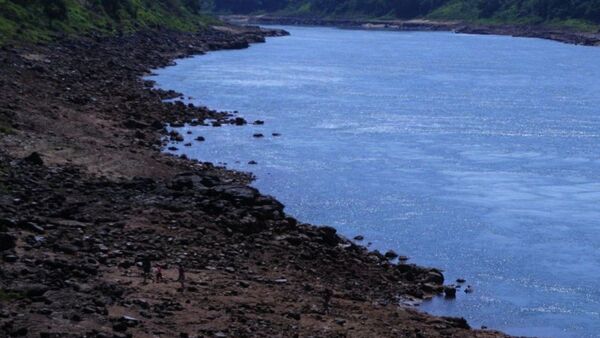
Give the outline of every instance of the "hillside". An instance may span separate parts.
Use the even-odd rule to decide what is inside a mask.
[[[142,28],[154,28],[159,27],[190,31],[202,26],[212,19],[200,14],[200,2],[193,0],[0,0],[0,43],[8,40],[41,41],[47,40],[58,34],[65,34],[95,31],[110,33],[121,31],[132,31]]]
[[[314,16],[324,18],[354,18],[409,19],[418,18],[462,20],[472,22],[490,24],[532,24],[539,25],[571,27],[581,30],[596,30],[600,20],[600,0],[443,0],[284,0],[214,0],[213,6],[214,10],[220,13],[243,14],[265,12],[297,16]]]

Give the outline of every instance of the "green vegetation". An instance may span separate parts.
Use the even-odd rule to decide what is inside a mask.
[[[208,1],[204,0],[204,6],[211,6],[216,12],[241,14],[258,13],[272,13],[286,15],[309,16],[316,16],[324,18],[398,18],[402,19],[423,18],[442,20],[462,20],[470,22],[493,24],[531,24],[574,28],[580,30],[597,30],[600,23],[600,0],[216,0]]]
[[[5,291],[7,290],[0,289],[0,301],[4,301],[7,302],[9,301],[22,299],[25,297],[21,294],[12,292]]]
[[[128,32],[144,28],[153,28],[160,27],[188,31],[196,30],[216,20],[201,14],[201,2],[197,0],[0,0],[0,43],[8,41],[46,41],[59,34],[77,34],[93,31],[102,32],[108,34],[120,31]]]
[[[0,135],[5,134],[11,134],[13,131],[10,125],[8,118],[4,117],[1,114],[0,117]]]

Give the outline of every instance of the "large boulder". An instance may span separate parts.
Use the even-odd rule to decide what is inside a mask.
[[[0,232],[0,251],[4,251],[9,250],[14,248],[16,244],[16,238],[10,234]]]

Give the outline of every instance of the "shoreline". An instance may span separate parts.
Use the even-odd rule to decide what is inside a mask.
[[[399,304],[402,299],[418,300],[451,291],[440,270],[402,263],[396,265],[387,257],[337,235],[335,228],[307,225],[285,214],[283,204],[249,186],[249,175],[162,153],[163,137],[178,138],[175,134],[166,135],[165,122],[175,125],[188,122],[200,124],[209,120],[243,126],[245,120],[239,116],[181,103],[165,103],[163,99],[181,96],[176,92],[153,89],[152,81],[142,80],[142,76],[177,59],[221,49],[241,49],[285,32],[252,27],[218,26],[196,34],[167,31],[141,32],[125,37],[92,37],[63,40],[50,45],[6,46],[0,50],[0,121],[4,131],[0,136],[0,262],[0,333],[12,336],[69,337],[120,337],[161,335],[169,337],[287,335],[421,336],[506,337],[501,332],[471,329],[464,319],[436,317]],[[142,283],[140,264],[146,257],[163,268],[166,283]],[[181,290],[175,281],[178,263],[186,268],[186,287]]]
[[[460,21],[439,21],[419,19],[409,20],[383,20],[333,19],[305,18],[262,15],[226,15],[219,17],[224,21],[236,24],[288,25],[309,26],[322,26],[344,28],[373,30],[408,31],[445,31],[464,34],[499,35],[547,39],[569,44],[588,46],[600,46],[600,32],[592,33],[548,28],[537,26],[497,25],[491,25],[471,24]]]

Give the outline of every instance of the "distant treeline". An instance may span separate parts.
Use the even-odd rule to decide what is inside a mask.
[[[194,30],[213,20],[200,14],[206,2],[202,0],[0,0],[0,43],[13,39],[29,41],[49,40],[56,34],[78,34],[89,31],[102,31],[108,33],[118,31],[132,31],[137,29],[163,27],[182,30]]]
[[[453,19],[495,19],[499,21],[542,22],[557,20],[583,20],[600,24],[600,0],[204,0],[202,5],[211,7],[220,12],[244,14],[259,12],[271,12],[301,15],[316,15],[326,17],[378,17],[401,18],[431,17]]]

